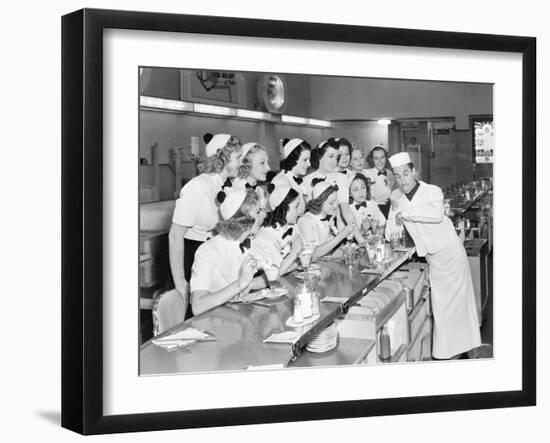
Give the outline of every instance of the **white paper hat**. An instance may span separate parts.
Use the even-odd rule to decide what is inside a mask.
[[[250,143],[246,143],[242,146],[242,150],[241,159],[244,159],[250,150],[251,149],[255,146],[257,145],[260,146],[258,143],[254,142],[248,142]]]
[[[293,138],[286,143],[283,148],[283,159],[286,159],[294,149],[295,149],[305,140],[303,140],[299,138]]]
[[[335,186],[337,184],[327,178],[323,181],[317,183],[313,186],[312,195],[313,199],[315,199],[319,197],[325,190],[331,186]]]
[[[216,154],[217,151],[225,146],[232,136],[228,134],[215,134],[206,146],[205,151],[206,157],[211,157]]]
[[[399,152],[399,153],[392,155],[389,159],[392,168],[393,168],[411,163],[411,159],[408,153],[406,152]]]
[[[279,185],[275,187],[275,188],[272,192],[269,197],[269,202],[272,209],[274,209],[280,205],[286,197],[290,191],[291,187],[283,184],[284,185]]]
[[[225,192],[225,197],[224,201],[220,204],[220,212],[224,220],[227,220],[232,217],[236,213],[243,203],[246,197],[247,193],[247,189],[243,187],[233,188],[228,188]]]

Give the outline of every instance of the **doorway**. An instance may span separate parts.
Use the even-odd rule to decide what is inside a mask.
[[[457,153],[457,134],[453,118],[433,118],[435,119],[402,120],[398,121],[400,129],[400,150],[408,152],[416,168],[418,179],[445,188],[457,182],[457,159],[463,159]],[[459,137],[461,147],[466,136],[461,133]],[[461,173],[461,179],[465,175]]]

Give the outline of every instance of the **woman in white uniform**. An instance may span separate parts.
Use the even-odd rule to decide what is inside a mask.
[[[304,185],[309,199],[313,198],[313,186],[314,180],[320,179],[325,180],[329,183],[335,183],[337,186],[337,200],[338,210],[336,212],[338,226],[341,230],[343,226],[354,222],[349,203],[349,182],[345,175],[335,171],[338,163],[340,145],[333,139],[329,139],[319,144],[316,148],[312,150],[311,159],[311,165],[314,171],[306,176],[304,180]],[[358,228],[353,233],[357,242],[361,243],[364,241]]]
[[[357,173],[351,181],[350,188],[350,207],[356,223],[361,229],[364,236],[374,234],[379,235],[383,235],[386,222],[386,219],[375,202],[371,198],[370,187],[368,179],[362,173]]]
[[[238,177],[232,180],[232,186],[243,187],[256,190],[260,199],[260,205],[263,210],[267,212],[267,206],[268,200],[266,179],[268,171],[270,171],[270,167],[268,163],[268,155],[265,147],[255,142],[252,142],[242,145],[241,162]]]
[[[254,256],[260,259],[266,264],[278,267],[282,276],[295,267],[297,257],[303,246],[303,242],[295,225],[297,221],[300,200],[298,192],[287,185],[281,185],[273,189],[269,197],[269,202],[272,209],[267,216],[263,226],[255,236],[252,242],[252,252]]]
[[[350,163],[352,147],[351,143],[345,138],[341,137],[335,139],[339,146],[339,159],[337,164],[336,171],[344,175],[348,179],[348,183],[350,182],[354,174],[349,168],[350,167]]]
[[[250,252],[251,243],[250,238],[259,228],[261,210],[258,196],[254,190],[241,188],[230,188],[219,193],[221,221],[214,227],[218,234],[200,246],[196,251],[190,284],[191,288],[191,303],[193,314],[197,315],[225,303],[234,297],[247,292],[251,289],[256,289],[266,286],[262,277],[253,278],[258,266],[257,261]]]
[[[416,180],[414,167],[408,153],[401,152],[389,158],[399,187],[391,193],[391,208],[386,229],[387,239],[400,235],[404,225],[415,243],[417,254],[425,257],[429,265],[429,273],[434,321],[433,344],[433,357],[439,359],[450,359],[480,346],[481,342],[472,278],[466,252],[456,233],[452,223],[444,214],[443,201],[443,193],[439,187]]]
[[[337,196],[338,190],[338,185],[325,179],[315,179],[313,182],[312,199],[308,201],[305,214],[299,218],[298,223],[300,234],[305,242],[313,243],[317,245],[313,254],[313,259],[318,258],[327,254],[337,247],[341,242],[353,233],[356,228],[354,220],[338,231],[334,223],[339,207]]]
[[[385,217],[387,217],[390,209],[390,203],[389,198],[392,190],[396,188],[395,178],[391,171],[387,168],[387,152],[385,148],[379,144],[370,149],[369,156],[373,163],[374,167],[366,170],[364,175],[370,180],[372,197],[376,201]]]
[[[299,195],[299,202],[298,215],[304,214],[307,194],[307,190],[303,184],[304,179],[310,166],[311,148],[309,144],[305,140],[298,138],[294,138],[287,141],[283,146],[282,159],[280,165],[281,171],[273,178],[271,182],[276,188],[282,185],[286,185],[296,190]]]
[[[362,149],[358,147],[353,147],[351,152],[350,163],[350,170],[353,176],[358,173],[362,174],[366,177],[365,161]]]
[[[181,190],[179,198],[176,203],[169,235],[169,253],[170,267],[175,287],[188,304],[189,280],[191,276],[191,269],[196,251],[199,246],[213,236],[212,231],[220,219],[216,196],[226,181],[237,176],[240,164],[241,145],[238,139],[228,134],[217,134],[210,139],[205,149],[207,161],[205,172],[189,181]],[[188,315],[192,312],[188,309]]]

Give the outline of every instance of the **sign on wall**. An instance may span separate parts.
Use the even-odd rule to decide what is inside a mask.
[[[476,163],[494,163],[494,120],[474,121],[473,128],[473,132],[475,155],[475,159]]]
[[[202,103],[234,107],[245,107],[245,92],[244,77],[242,73],[223,71],[199,70],[182,70],[181,73],[183,100]]]

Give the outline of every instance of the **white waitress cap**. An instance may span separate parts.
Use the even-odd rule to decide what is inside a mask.
[[[286,159],[294,149],[295,149],[305,140],[303,140],[299,138],[293,138],[286,143],[283,148],[283,159]]]
[[[206,157],[211,157],[216,154],[217,151],[225,146],[232,136],[228,134],[215,134],[206,146],[205,151]]]
[[[269,202],[272,209],[273,210],[281,204],[284,200],[290,191],[291,187],[285,184],[283,184],[275,187],[269,197]]]
[[[220,204],[220,212],[224,220],[227,220],[232,217],[236,213],[243,203],[246,197],[247,193],[247,189],[243,187],[234,188],[228,188],[225,192],[225,197],[224,201]]]
[[[325,190],[331,186],[335,186],[337,184],[327,178],[324,181],[316,183],[314,187],[313,186],[312,195],[313,199],[315,199],[319,197]]]
[[[391,156],[389,159],[390,164],[392,168],[393,168],[411,163],[412,161],[408,153],[406,152],[400,152]]]
[[[262,146],[258,144],[260,143],[252,142],[248,142],[250,143],[245,143],[242,147],[241,159],[244,159],[250,150],[255,146]]]

